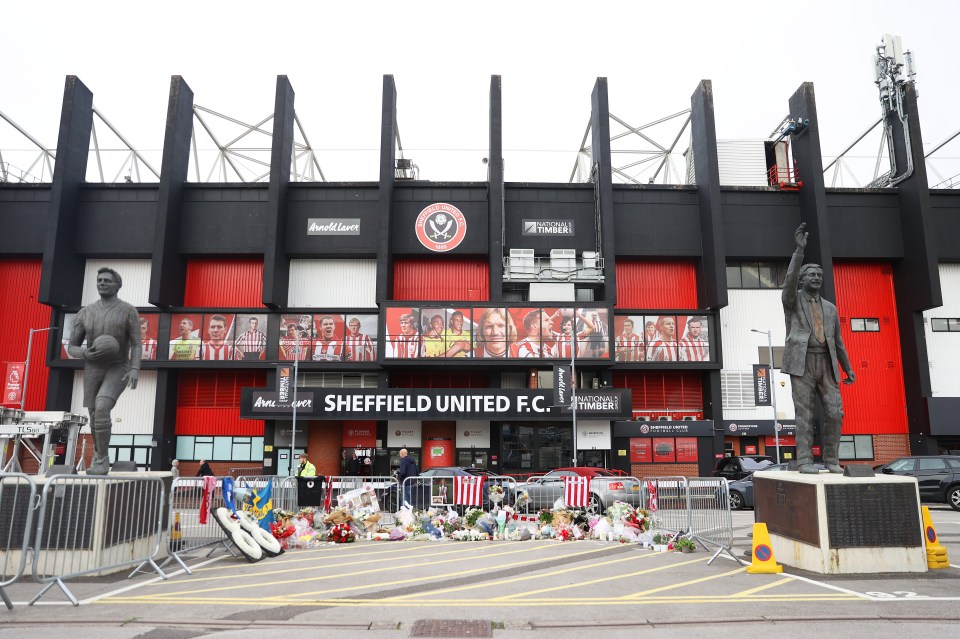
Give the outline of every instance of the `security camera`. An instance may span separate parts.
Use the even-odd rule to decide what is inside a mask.
[[[483,159],[482,157],[482,163],[486,165],[487,163],[488,165],[488,158],[484,157]]]

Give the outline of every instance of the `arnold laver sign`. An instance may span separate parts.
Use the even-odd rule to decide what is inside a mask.
[[[574,219],[540,219],[536,220],[524,219],[522,222],[522,234],[526,236],[535,235],[551,235],[574,236]]]
[[[308,235],[360,235],[360,218],[309,218],[307,231]]]
[[[544,390],[494,389],[330,389],[310,388],[297,391],[297,413],[305,419],[404,419],[408,420],[457,419],[557,419],[558,411],[552,405],[552,392]],[[630,396],[630,390],[618,389],[610,391],[596,391],[577,396],[579,415],[625,419],[629,414]],[[243,388],[241,403],[241,417],[252,419],[265,419],[273,415],[284,416],[291,412],[290,407],[279,404],[277,391],[257,388]]]

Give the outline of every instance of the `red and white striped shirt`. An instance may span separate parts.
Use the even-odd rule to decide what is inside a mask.
[[[418,358],[423,357],[421,337],[419,333],[412,333],[410,334],[399,334],[393,337],[394,357],[399,358]]]
[[[361,361],[373,361],[377,358],[374,347],[370,337],[361,333],[355,335],[347,334],[343,342],[344,361],[358,362]]]
[[[523,358],[541,358],[540,350],[541,346],[539,341],[529,337],[518,342],[514,345],[515,351],[512,357]]]
[[[204,360],[233,360],[233,350],[232,345],[225,342],[222,342],[219,346],[214,344],[213,342],[204,342],[202,358]]]
[[[483,486],[485,478],[482,476],[458,476],[454,478],[455,484],[454,504],[458,505],[479,506],[483,505]]]
[[[615,353],[617,361],[634,362],[644,361],[643,342],[641,337],[636,334],[626,335],[622,334],[616,337],[615,345],[616,349]]]
[[[314,346],[313,361],[341,361],[342,357],[342,344],[337,340],[327,340],[317,339]]]
[[[647,349],[647,361],[657,361],[674,362],[678,361],[677,343],[673,341],[656,340],[650,343]]]
[[[156,360],[157,344],[157,340],[152,338],[148,338],[142,341],[142,353],[141,360]]]
[[[568,507],[586,507],[589,503],[590,492],[589,491],[589,477],[581,476],[564,476],[564,501]]]
[[[679,351],[680,361],[694,362],[709,361],[709,343],[700,339],[695,339],[685,338],[680,341],[679,346]]]
[[[563,359],[572,358],[572,348],[570,336],[556,332],[552,332],[552,337],[555,343],[553,356]],[[584,332],[576,334],[575,342],[578,346],[577,355],[580,356],[579,343],[588,335]]]

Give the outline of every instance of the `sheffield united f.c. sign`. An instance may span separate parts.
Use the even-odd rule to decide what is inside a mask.
[[[465,237],[467,226],[465,218],[461,211],[456,207],[447,203],[437,203],[425,207],[420,213],[416,222],[416,231],[419,241],[428,249],[435,252],[445,252],[458,247]]]

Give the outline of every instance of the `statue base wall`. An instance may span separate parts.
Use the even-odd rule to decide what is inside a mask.
[[[772,472],[759,471],[754,474],[755,520],[767,524],[776,560],[785,565],[820,574],[845,574],[926,572],[928,568],[923,536],[919,495],[916,480],[908,477],[881,476],[857,478],[822,472],[817,476],[790,471]]]

